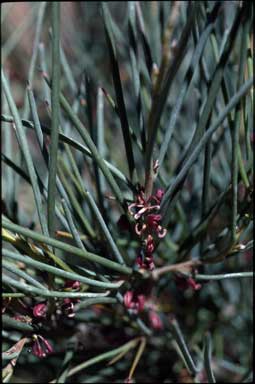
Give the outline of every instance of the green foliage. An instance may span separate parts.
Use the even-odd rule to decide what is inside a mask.
[[[252,214],[253,188],[253,42],[253,9],[250,2],[191,1],[187,2],[55,2],[23,3],[27,11],[21,24],[8,31],[12,22],[17,22],[19,3],[5,3],[2,8],[2,202],[3,366],[3,382],[163,382],[252,382],[252,339],[252,264],[251,259],[253,219]],[[33,27],[34,34],[27,33]]]

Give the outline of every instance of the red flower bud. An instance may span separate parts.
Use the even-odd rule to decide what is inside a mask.
[[[130,308],[131,306],[132,301],[133,297],[133,292],[131,291],[127,291],[124,296],[124,304],[126,308]]]
[[[144,309],[145,300],[145,296],[143,295],[138,295],[136,294],[132,291],[127,291],[124,296],[124,304],[127,309],[130,309],[136,314],[140,312]]]
[[[189,277],[190,278],[186,278],[182,276],[177,275],[176,277],[175,275],[175,280],[177,288],[182,289],[180,290],[185,290],[189,288],[193,289],[194,290],[198,290],[202,287],[201,284],[197,283],[196,282],[193,278]]]
[[[138,304],[137,308],[138,312],[139,312],[143,311],[145,302],[145,296],[143,295],[138,295],[137,300]]]
[[[194,279],[190,278],[188,278],[188,283],[189,287],[190,287],[195,290],[198,290],[202,287],[201,284],[197,283],[196,282]]]
[[[36,305],[35,305],[33,309],[33,313],[34,317],[46,317],[47,309],[47,305],[44,303],[40,303]]]
[[[151,271],[155,268],[155,264],[154,263],[152,254],[148,254],[143,258],[141,254],[137,257],[136,262],[142,270],[143,269]]]
[[[149,317],[150,323],[152,327],[153,328],[157,330],[159,330],[163,329],[163,324],[159,316],[155,311],[151,310],[149,312]]]
[[[76,290],[80,289],[80,285],[82,284],[78,281],[69,280],[65,282],[65,284],[64,288],[70,290],[70,289],[72,290]]]
[[[46,357],[47,355],[53,352],[53,349],[50,343],[44,338],[40,335],[34,335],[32,336],[34,343],[32,347],[32,353],[36,356],[40,358]]]
[[[151,254],[154,250],[154,241],[152,236],[150,235],[149,234],[146,240],[146,253]]]
[[[160,220],[161,220],[161,215],[157,214],[149,214],[147,217],[147,222],[148,226],[154,227],[158,225]]]
[[[164,190],[159,188],[159,190],[158,188],[155,195],[157,199],[161,202],[162,199],[164,195]]]
[[[79,299],[65,298],[61,307],[62,311],[62,313],[66,315],[67,317],[71,318],[75,316],[74,308],[74,304],[75,304],[80,301]]]

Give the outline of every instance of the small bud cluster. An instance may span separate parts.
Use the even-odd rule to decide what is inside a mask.
[[[23,315],[19,314],[13,317],[15,320],[26,323],[31,324],[34,322],[41,325],[44,323],[42,322],[49,318],[49,305],[46,301],[35,304],[32,308],[24,307],[22,311],[26,311],[28,315]],[[44,358],[49,354],[53,352],[53,348],[49,342],[49,341],[39,334],[33,334],[32,337],[32,353],[36,356],[40,358]],[[60,301],[61,302],[57,301],[57,309],[54,315],[61,316],[66,316],[70,318],[75,316],[74,310],[74,306],[80,299],[69,298],[67,297]],[[69,280],[65,282],[64,289],[67,292],[80,290],[80,282]]]
[[[158,310],[157,305],[155,305],[155,296],[153,299],[151,296],[147,296],[143,294],[139,293],[135,290],[129,290],[125,293],[124,298],[124,304],[126,308],[130,310],[133,314],[137,314],[144,311],[144,309],[148,309],[148,317],[151,327],[156,330],[162,330],[163,328],[163,324],[160,317],[158,313],[157,314]]]
[[[69,298],[64,298],[62,302],[61,303],[61,309],[59,312],[59,314],[67,316],[67,317],[71,318],[75,316],[74,310],[74,306],[78,301],[79,303],[79,299]],[[36,318],[40,319],[45,318],[47,313],[48,307],[46,303],[37,303],[33,308],[33,316]],[[80,283],[81,282],[69,280],[65,282],[64,290],[68,292],[69,291],[76,291],[80,289]]]
[[[141,240],[143,246],[141,248],[138,256],[136,261],[138,265],[141,269],[153,270],[154,268],[153,252],[155,248],[155,239],[159,239],[163,238],[167,234],[167,230],[161,226],[160,222],[162,217],[159,213],[161,201],[165,192],[161,189],[157,189],[155,194],[146,199],[144,190],[141,186],[139,192],[136,197],[136,201],[128,206],[129,213],[133,216],[136,221],[135,227],[135,231]]]

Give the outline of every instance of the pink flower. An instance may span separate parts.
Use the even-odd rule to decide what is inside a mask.
[[[75,316],[74,309],[74,305],[80,301],[79,299],[71,298],[66,298],[63,300],[63,304],[61,306],[62,313],[68,317],[71,318]],[[80,289],[81,283],[78,281],[69,280],[65,282],[65,288],[64,286],[65,291],[76,291]]]
[[[47,309],[47,305],[44,303],[40,303],[36,305],[35,305],[33,309],[33,313],[34,317],[41,317],[45,318],[46,317]]]
[[[128,209],[131,215],[134,216],[134,219],[137,220],[142,216],[149,211],[156,210],[158,211],[160,208],[159,204],[150,206],[149,202],[146,202],[142,204],[135,203],[131,203],[133,204],[129,205]]]
[[[153,229],[157,227],[158,226],[161,219],[161,215],[157,214],[148,214],[147,219],[147,225],[151,228]]]
[[[159,188],[159,190],[158,188],[155,195],[159,202],[161,202],[162,199],[164,195],[164,190]]]
[[[192,278],[188,278],[188,283],[189,287],[190,287],[195,290],[197,290],[201,289],[202,285],[198,283],[193,279]]]
[[[142,270],[143,269],[151,271],[155,268],[155,264],[154,263],[152,254],[146,254],[143,258],[143,255],[141,254],[137,257],[136,262]]]
[[[129,205],[128,209],[130,213],[134,218],[136,220],[140,219],[143,215],[149,211],[156,210],[157,212],[160,208],[160,204],[159,206],[160,201],[154,196],[153,195],[151,196],[147,199],[146,200],[144,190],[145,189],[141,188],[139,193],[136,197],[136,202]],[[156,200],[156,204],[152,205],[151,202],[152,200]]]
[[[50,343],[44,338],[40,335],[33,335],[32,338],[34,342],[33,346],[32,347],[32,353],[36,356],[40,358],[46,357],[49,354],[53,352],[53,349]]]
[[[137,223],[135,226],[135,232],[136,232],[138,236],[142,236],[145,231],[147,227],[147,225],[143,223]]]
[[[145,240],[146,244],[146,252],[147,254],[151,254],[154,250],[154,241],[152,235],[148,235],[147,239]]]
[[[153,310],[150,310],[149,313],[149,320],[152,328],[156,329],[157,330],[162,330],[163,328],[163,324],[161,320],[159,315]]]
[[[65,290],[76,290],[80,289],[80,285],[81,285],[79,281],[77,281],[69,280],[65,282],[65,287],[64,285]]]
[[[139,266],[139,267],[143,269],[152,271],[153,270],[155,266],[154,264],[152,252],[154,251],[154,241],[152,236],[150,235],[149,234],[146,240],[145,239],[146,248],[144,253],[142,250],[136,260],[136,262]]]
[[[157,214],[149,214],[147,217],[147,224],[149,228],[150,231],[154,230],[159,238],[163,238],[166,235],[167,231],[166,229],[162,227],[159,223],[161,219],[161,215]]]
[[[190,288],[194,290],[198,290],[202,287],[201,284],[197,283],[196,282],[193,278],[189,277],[189,278],[182,277],[184,276],[176,275],[175,278],[176,285],[179,289],[184,290]]]
[[[65,298],[61,307],[62,312],[68,317],[71,318],[75,316],[74,308],[74,304],[75,304],[80,301],[79,299],[67,298]]]
[[[124,296],[124,304],[127,309],[131,309],[133,313],[137,314],[138,313],[142,311],[143,311],[145,302],[145,296],[143,295],[138,295],[132,291],[127,291]]]
[[[143,223],[137,223],[135,227],[135,230],[138,235],[141,236],[143,235],[145,231],[149,232],[150,233],[154,232],[159,238],[163,238],[166,235],[167,231],[166,229],[162,227],[159,223],[161,219],[161,215],[157,214],[148,214],[145,218],[145,222]]]

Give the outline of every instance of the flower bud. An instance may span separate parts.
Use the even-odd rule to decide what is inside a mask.
[[[157,330],[159,330],[163,329],[163,324],[160,318],[160,317],[155,311],[151,310],[149,312],[149,318],[152,329],[153,328]]]
[[[53,352],[53,349],[50,343],[44,338],[40,335],[33,335],[32,338],[34,342],[33,346],[32,347],[32,353],[36,356],[40,358],[44,358],[45,357],[49,354]]]
[[[36,305],[35,305],[33,309],[33,313],[34,317],[44,317],[42,318],[46,317],[47,309],[47,305],[44,303],[40,303]]]

